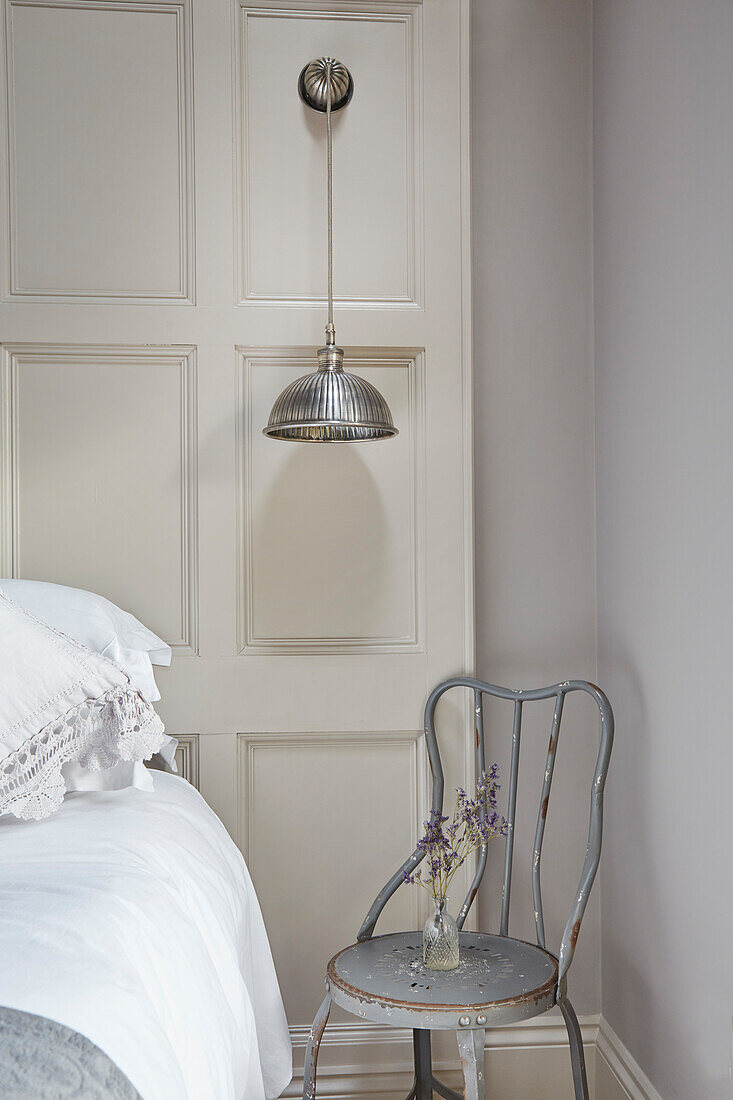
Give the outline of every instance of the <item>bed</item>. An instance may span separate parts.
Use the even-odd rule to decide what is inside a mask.
[[[73,1060],[73,1051],[100,1052],[110,1076],[116,1066],[131,1091],[118,1093],[148,1100],[270,1100],[280,1094],[291,1078],[291,1051],[287,1025],[262,917],[244,860],[218,819],[195,789],[178,776],[156,771],[153,791],[134,788],[67,794],[60,809],[44,821],[0,817],[0,1004],[8,1010],[0,1032],[0,1091],[10,1100],[47,1096],[33,1080],[40,1058],[12,1059],[12,1045],[21,1035],[30,1043],[44,1021],[52,1021],[38,1041],[49,1043],[46,1058],[52,1060],[65,1036],[64,1058]],[[80,1052],[71,1070],[81,1081],[86,1065]],[[33,1028],[18,1012],[42,1018]],[[97,1095],[91,1089],[69,1095]],[[109,1083],[106,1095],[118,1095]]]

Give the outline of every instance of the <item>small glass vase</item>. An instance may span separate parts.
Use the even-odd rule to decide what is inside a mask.
[[[434,912],[425,923],[423,931],[423,962],[427,968],[435,970],[453,970],[459,965],[459,936],[456,922],[446,909],[447,898],[435,902]]]

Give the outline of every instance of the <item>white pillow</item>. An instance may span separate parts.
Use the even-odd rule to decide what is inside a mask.
[[[122,790],[130,787],[149,792],[154,790],[153,776],[143,762],[121,762],[109,768],[95,771],[81,766],[73,761],[68,761],[61,770],[67,793]]]
[[[61,806],[65,789],[63,766],[71,760],[90,770],[106,769],[122,761],[140,761],[159,750],[164,740],[163,724],[150,704],[132,687],[126,674],[107,658],[56,631],[18,606],[0,589],[0,813],[12,813],[17,817],[39,819],[48,816]]]
[[[17,579],[2,579],[0,588],[18,605],[52,627],[97,653],[103,654],[121,666],[136,689],[150,702],[160,699],[151,664],[171,665],[171,648],[131,614],[119,608],[106,598],[90,592],[48,582]]]
[[[155,681],[151,661],[159,665],[170,665],[172,648],[133,616],[104,597],[91,592],[49,582],[18,579],[0,580],[0,587],[18,604],[42,621],[96,652],[108,657],[120,666],[130,679],[132,685],[151,703],[161,698]],[[153,780],[142,762],[121,762],[109,768],[90,770],[73,761],[64,764],[62,772],[67,792],[117,790],[129,787],[150,791],[154,789]]]
[[[119,790],[133,787],[140,790],[154,791],[153,776],[142,761],[123,761],[109,768],[94,771],[84,767],[74,761],[70,761],[61,768],[67,792],[82,792],[108,790]],[[177,774],[178,770],[175,757],[178,740],[165,734],[157,751],[170,771]]]

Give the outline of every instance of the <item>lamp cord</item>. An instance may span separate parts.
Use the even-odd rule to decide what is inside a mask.
[[[331,115],[332,93],[332,60],[328,59],[326,65],[326,88],[327,94],[326,103],[327,143],[327,219],[328,241],[328,323],[326,327],[326,345],[335,345],[335,329],[333,317],[333,243],[332,210],[333,202],[332,159],[332,122]]]

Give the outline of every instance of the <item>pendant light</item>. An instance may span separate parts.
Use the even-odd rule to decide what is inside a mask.
[[[298,88],[301,99],[311,108],[326,115],[327,148],[328,320],[326,327],[326,345],[317,351],[318,367],[316,371],[298,378],[285,389],[275,401],[264,434],[272,438],[305,442],[354,442],[384,439],[397,435],[387,403],[375,387],[359,376],[343,371],[343,348],[336,346],[333,314],[332,179],[332,112],[348,105],[353,93],[353,80],[347,67],[332,58],[326,57],[311,61],[300,73]]]

